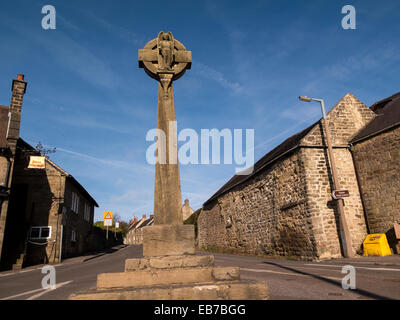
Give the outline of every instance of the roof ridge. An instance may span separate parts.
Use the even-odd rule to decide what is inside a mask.
[[[395,100],[400,99],[400,91],[386,98],[380,100],[374,103],[370,106],[370,109],[374,111],[377,107],[378,106],[385,103],[389,103],[391,101]]]
[[[273,163],[288,152],[292,150],[299,145],[300,141],[311,131],[314,126],[320,122],[320,119],[308,127],[290,136],[274,148],[261,157],[258,161],[254,163],[253,168],[253,173],[246,175],[241,175],[235,174],[219,189],[206,201],[203,204],[203,206],[210,202],[219,196],[223,194],[244,182],[255,175],[266,167]]]

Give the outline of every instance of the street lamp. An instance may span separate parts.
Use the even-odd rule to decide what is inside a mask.
[[[331,168],[331,172],[333,184],[333,189],[338,190],[339,183],[338,182],[338,177],[336,168],[335,159],[333,152],[331,141],[329,128],[327,124],[325,108],[324,101],[323,99],[317,99],[311,98],[304,96],[299,96],[299,100],[307,102],[316,101],[320,103],[323,117],[322,119],[322,123],[325,133],[328,150],[329,157]],[[348,258],[353,256],[351,239],[346,220],[344,212],[343,199],[335,199],[337,203],[338,210],[340,223],[340,237],[343,250],[344,256]]]

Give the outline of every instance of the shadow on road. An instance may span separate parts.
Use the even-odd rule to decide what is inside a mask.
[[[342,285],[336,281],[306,272],[302,271],[289,267],[278,264],[277,263],[269,262],[264,261],[263,263],[275,266],[284,269],[300,274],[309,276],[322,281],[332,284],[341,288],[342,288]],[[351,289],[351,292],[353,292],[361,295],[367,297],[379,300],[393,300],[393,299],[373,293],[362,289]]]

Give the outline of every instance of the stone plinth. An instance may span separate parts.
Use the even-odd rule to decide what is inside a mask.
[[[214,267],[214,257],[210,255],[203,256],[187,255],[180,256],[170,256],[130,259],[126,260],[125,272],[117,273],[98,274],[97,288],[71,295],[69,299],[76,300],[169,300],[240,300],[244,299],[259,300],[268,299],[268,288],[266,282],[246,281],[240,280],[239,267]]]
[[[164,256],[178,255],[195,254],[195,240],[194,225],[154,225],[143,228],[143,257]]]
[[[205,268],[181,268],[152,270],[116,273],[107,273],[98,275],[97,284],[97,289],[114,288],[121,288],[140,287],[166,285],[173,285],[171,284],[182,285],[187,284],[231,280],[239,280],[239,267],[217,267],[213,268],[207,267]]]
[[[269,294],[266,282],[244,281],[239,282],[223,282],[209,283],[193,285],[175,285],[160,287],[149,287],[137,288],[133,290],[120,289],[104,290],[100,291],[96,290],[89,290],[78,295],[71,295],[70,300],[267,300]]]

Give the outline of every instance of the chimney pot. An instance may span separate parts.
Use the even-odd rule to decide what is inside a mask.
[[[150,219],[153,219],[154,215],[155,214],[150,214]]]
[[[146,219],[146,214],[143,214],[142,218],[145,219]]]
[[[24,81],[24,74],[18,74],[17,76],[17,80]]]

